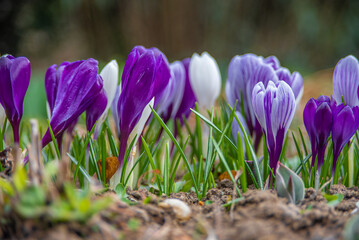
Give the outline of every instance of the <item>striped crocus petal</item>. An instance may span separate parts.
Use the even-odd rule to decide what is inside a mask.
[[[226,84],[226,93],[227,99],[230,104],[233,108],[235,103],[238,99],[236,110],[241,112],[241,96],[242,96],[245,114],[247,115],[249,114],[249,110],[247,98],[247,92],[246,90],[252,76],[260,64],[261,64],[262,60],[261,58],[253,54],[247,54],[240,56],[235,56],[231,61],[229,65],[228,72],[228,78]]]
[[[342,103],[342,99],[344,99],[345,103],[350,106],[359,106],[358,89],[359,91],[359,65],[358,61],[354,56],[350,55],[340,60],[336,66],[334,71],[333,78],[333,85],[334,97],[338,104]]]
[[[270,155],[270,167],[275,171],[283,145],[284,138],[294,116],[295,108],[295,98],[292,90],[288,84],[282,81],[275,83],[270,80],[266,88],[262,81],[255,85],[252,95],[253,110],[260,124],[265,132],[268,151]]]
[[[275,71],[277,75],[279,80],[285,81],[292,89],[295,97],[296,99],[296,104],[298,104],[299,103],[303,93],[304,88],[303,87],[303,79],[300,73],[294,71],[292,75],[288,69],[284,67],[281,67]]]
[[[274,70],[269,64],[261,63],[251,78],[250,84],[247,85],[247,99],[249,111],[249,116],[246,117],[249,118],[249,121],[247,120],[248,127],[253,131],[255,138],[255,149],[257,149],[261,138],[263,133],[260,125],[257,119],[253,110],[253,106],[252,97],[253,90],[256,84],[260,82],[262,83],[265,88],[270,81],[274,83],[278,83],[278,78]]]
[[[278,59],[276,59],[278,58],[274,56],[270,56],[266,58],[263,61],[266,63],[271,65],[274,70],[276,70],[280,68],[280,63]]]

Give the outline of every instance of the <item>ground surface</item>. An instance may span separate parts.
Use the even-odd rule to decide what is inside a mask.
[[[170,198],[177,198],[187,203],[193,212],[188,220],[182,221],[177,219],[173,209],[166,209],[159,207],[158,203],[164,200],[166,196],[158,197],[145,190],[135,191],[128,191],[128,198],[136,204],[131,206],[124,203],[119,199],[109,208],[94,217],[87,224],[71,223],[53,224],[30,220],[25,221],[18,219],[17,224],[9,227],[13,229],[12,238],[44,239],[157,239],[286,239],[343,239],[343,231],[345,223],[354,214],[351,214],[359,200],[359,191],[356,187],[348,189],[338,185],[331,187],[330,194],[340,193],[344,195],[344,200],[334,207],[328,205],[327,200],[313,189],[307,189],[305,199],[297,205],[289,204],[286,199],[278,198],[275,192],[271,190],[262,191],[250,190],[244,194],[244,199],[240,201],[231,209],[221,206],[233,197],[232,183],[226,179],[219,183],[219,188],[209,190],[206,199],[199,203],[194,193],[177,193],[170,196]],[[117,198],[116,194],[108,191],[105,195]]]

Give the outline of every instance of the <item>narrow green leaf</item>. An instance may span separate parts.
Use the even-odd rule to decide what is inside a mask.
[[[216,141],[213,138],[213,144],[221,161],[225,167],[227,172],[228,172],[231,179],[236,189],[238,196],[241,197],[241,194],[237,184],[234,178],[231,173],[231,169],[230,169],[226,160],[223,154]]]
[[[153,111],[154,116],[158,121],[171,139],[175,145],[182,156],[183,160],[184,160],[188,170],[191,176],[193,183],[197,196],[199,196],[199,192],[198,187],[195,181],[195,178],[192,171],[189,163],[182,149],[177,141],[170,130],[160,117],[155,110],[151,107],[152,113]]]
[[[47,122],[49,130],[51,135],[52,141],[54,145],[58,159],[61,159],[61,155],[59,150],[57,142],[52,129],[50,123],[50,122],[47,118]]]
[[[147,143],[143,137],[141,136],[142,143],[145,151],[147,155],[150,162],[151,166],[153,170],[158,169],[153,158]],[[156,178],[157,184],[161,195],[163,192],[161,185],[161,181],[158,175],[159,174],[156,174]]]
[[[80,167],[80,163],[72,156],[68,153],[67,154],[68,156],[71,160],[76,166],[79,166],[79,169],[80,171],[88,181],[89,182],[91,182],[91,178],[86,170],[81,166]]]

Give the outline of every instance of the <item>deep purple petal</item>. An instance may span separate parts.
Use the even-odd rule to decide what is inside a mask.
[[[156,60],[153,51],[147,51],[139,57],[132,70],[125,88],[122,91],[120,95],[117,108],[119,116],[120,136],[121,140],[121,135],[128,136],[138,121],[144,108],[153,97],[153,90],[155,83]]]
[[[0,101],[4,108],[7,116],[12,126],[14,134],[14,141],[19,144],[19,127],[23,112],[23,103],[26,92],[30,81],[31,71],[30,63],[28,59],[24,57],[15,58],[11,55],[7,55],[0,58]]]
[[[334,158],[333,169],[335,168],[336,161],[340,153],[344,147],[349,141],[351,137],[355,134],[359,126],[359,107],[351,107],[347,105],[341,109],[338,114],[334,116],[333,121],[332,137],[333,145],[333,154]]]
[[[90,132],[96,122],[105,110],[106,109],[107,101],[106,93],[105,92],[103,88],[100,93],[96,96],[94,101],[86,111],[86,122],[87,130]]]
[[[304,109],[303,114],[303,121],[310,140],[312,148],[312,155],[314,160],[316,156],[317,147],[316,144],[316,133],[314,123],[314,118],[317,107],[317,103],[316,102],[312,97],[307,103]]]
[[[185,116],[186,118],[190,115],[191,111],[190,108],[193,108],[195,104],[196,100],[195,96],[190,83],[189,76],[189,68],[190,58],[185,58],[182,62],[185,68],[186,73],[185,86],[182,101],[175,116],[175,119],[178,119],[183,123],[182,117]]]
[[[89,60],[75,62],[66,66],[60,79],[58,88],[58,92],[53,113],[52,122],[56,125],[60,121],[64,121],[68,119],[78,112],[80,105],[84,99],[90,91],[93,86],[97,82],[98,66],[98,62],[93,59],[87,59]]]
[[[137,61],[139,57],[145,50],[146,49],[142,46],[138,46],[134,47],[128,56],[124,67],[122,76],[121,85],[121,86],[123,90],[126,86],[130,75],[134,65]]]
[[[31,69],[30,62],[27,58],[23,57],[14,58],[10,69],[11,81],[11,82],[14,101],[14,105],[18,113],[20,119],[21,119],[23,111],[23,103],[25,95],[29,85],[31,73]]]
[[[327,140],[331,133],[332,127],[332,112],[330,107],[328,103],[324,102],[320,104],[316,110],[314,118],[314,127],[316,134],[316,143],[317,147],[316,148],[321,152],[320,157],[318,154],[318,167],[319,169],[322,165],[324,161],[324,156],[323,154],[327,145]],[[314,165],[314,161],[312,161],[312,166]]]
[[[47,99],[50,109],[50,110],[52,114],[53,110],[55,103],[57,92],[58,83],[56,75],[57,75],[57,72],[56,65],[53,65],[48,68],[46,73],[45,76],[45,88]]]
[[[1,84],[0,93],[1,102],[5,110],[7,116],[10,121],[15,118],[17,114],[15,108],[13,98],[11,82],[10,68],[12,63],[12,61],[6,57],[1,57],[0,60],[0,86]]]
[[[98,62],[92,58],[85,61],[78,61],[71,63],[65,63],[60,65],[57,73],[59,78],[58,83],[56,99],[50,124],[55,136],[61,135],[71,124],[73,124],[84,111],[89,108],[103,87],[103,83],[102,79],[98,74]],[[42,140],[42,145],[43,147],[51,141],[51,136],[48,130]]]

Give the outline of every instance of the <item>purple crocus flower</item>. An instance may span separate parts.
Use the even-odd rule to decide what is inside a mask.
[[[335,68],[333,76],[333,85],[334,97],[338,104],[342,102],[342,98],[344,99],[345,103],[350,106],[359,106],[359,64],[357,59],[354,56],[350,55],[339,61]]]
[[[186,71],[184,65],[181,61],[176,61],[170,64],[171,74],[171,84],[169,84],[169,88],[170,88],[168,92],[167,104],[165,106],[166,108],[162,111],[161,115],[164,121],[167,122],[170,118],[174,118],[182,102],[184,94],[186,77]]]
[[[288,84],[282,81],[275,83],[270,80],[266,88],[262,82],[257,83],[253,89],[252,98],[253,109],[256,116],[265,133],[270,160],[270,166],[275,175],[277,165],[283,145],[284,139],[293,118],[296,107],[294,93]]]
[[[324,162],[324,158],[325,152],[327,145],[327,140],[331,133],[333,124],[333,113],[332,109],[336,107],[335,101],[326,96],[321,96],[317,99],[311,98],[306,105],[304,109],[303,116],[303,121],[311,142],[312,154],[312,168],[315,164],[315,160],[318,154],[318,161],[317,168],[320,169]]]
[[[51,119],[50,124],[56,138],[62,135],[65,130],[86,110],[91,106],[103,89],[103,83],[102,79],[98,74],[98,63],[95,59],[91,59],[72,62],[73,63],[66,62],[62,63],[57,69],[55,64],[53,65],[47,70],[45,78],[45,86],[49,107],[51,111]],[[51,136],[48,129],[41,141],[43,147],[47,145],[51,140]],[[92,121],[92,119],[88,119],[89,125]]]
[[[338,157],[339,157],[340,153],[344,147],[349,141],[355,133],[359,127],[359,107],[357,106],[353,107],[346,105],[341,104],[333,109],[333,126],[332,130],[333,152],[333,167],[332,171],[334,173]]]
[[[185,69],[185,80],[183,96],[180,104],[179,105],[178,109],[174,116],[175,121],[179,120],[182,126],[184,122],[184,118],[188,118],[191,113],[191,108],[194,108],[196,100],[190,81],[189,72],[189,67],[191,59],[189,58],[185,58],[187,59],[182,60],[183,65]],[[175,125],[175,135],[177,132],[177,125]]]
[[[296,72],[294,72],[291,74],[289,70],[286,68],[282,67],[278,69],[277,68],[276,73],[277,75],[279,80],[285,81],[292,89],[295,97],[296,99],[296,104],[298,104],[303,94],[303,79],[300,73]]]
[[[86,126],[88,131],[91,131],[97,120],[101,117],[105,110],[107,105],[107,97],[105,92],[103,88],[98,95],[95,98],[93,102],[86,110]]]
[[[266,58],[252,54],[246,54],[241,56],[235,56],[231,61],[228,71],[228,79],[226,85],[226,93],[229,104],[233,106],[236,100],[239,100],[236,109],[239,112],[244,113],[247,124],[249,129],[249,133],[254,137],[254,146],[257,151],[263,133],[262,129],[255,116],[252,105],[252,91],[255,85],[259,82],[263,82],[265,88],[270,80],[275,83],[281,80],[287,82],[290,87],[291,86],[298,103],[303,89],[303,80],[299,73],[295,72],[291,75],[288,69],[281,67],[278,60],[274,55]]]
[[[156,48],[146,49],[141,46],[136,46],[130,53],[126,61],[123,72],[121,84],[121,88],[122,90],[117,105],[117,110],[120,134],[119,133],[120,142],[119,159],[120,165],[122,165],[128,140],[130,140],[130,134],[132,133],[139,121],[145,108],[154,97],[154,105],[156,105],[164,94],[164,91],[168,84],[171,75],[169,65],[166,56]],[[137,129],[136,132],[142,132]],[[144,124],[141,124],[143,129]],[[148,121],[146,118],[144,122]]]
[[[0,58],[0,102],[4,108],[7,117],[11,124],[13,129],[14,141],[17,144],[19,144],[19,127],[23,112],[23,103],[25,95],[29,85],[31,73],[30,61],[25,57],[19,57],[15,58],[11,55],[7,55]]]

